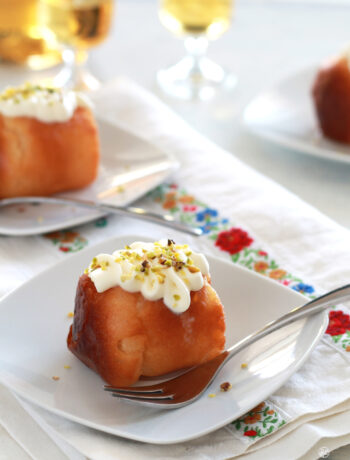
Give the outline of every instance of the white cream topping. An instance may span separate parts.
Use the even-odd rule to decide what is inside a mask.
[[[46,123],[55,122],[64,122],[69,120],[73,115],[75,110],[78,106],[82,106],[91,108],[91,103],[85,95],[77,92],[60,90],[27,83],[21,86],[12,88],[13,87],[6,88],[0,95],[0,113],[5,116],[10,117],[17,117],[21,116],[35,118]]]
[[[99,293],[118,285],[128,292],[141,292],[146,299],[154,301],[162,299],[167,307],[175,313],[182,313],[189,308],[191,301],[190,292],[200,290],[204,284],[203,275],[209,274],[209,265],[204,255],[195,253],[186,245],[178,245],[170,240],[163,240],[154,243],[136,242],[122,250],[118,250],[111,254],[100,254],[94,258],[92,262],[85,272],[90,277]]]

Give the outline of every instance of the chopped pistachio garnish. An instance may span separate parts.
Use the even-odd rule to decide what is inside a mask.
[[[0,95],[0,101],[5,101],[12,100],[16,103],[20,103],[20,99],[27,99],[39,92],[44,93],[48,95],[55,93],[61,96],[61,90],[57,89],[46,87],[29,83],[26,83],[16,88],[12,87],[6,88]]]

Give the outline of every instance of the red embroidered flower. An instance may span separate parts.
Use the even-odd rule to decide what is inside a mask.
[[[350,317],[349,315],[344,313],[340,310],[333,310],[329,312],[329,322],[328,327],[326,331],[326,333],[332,336],[343,334],[348,330],[350,330]]]
[[[193,205],[187,205],[183,206],[183,211],[186,212],[193,212],[197,210],[197,206]]]
[[[244,436],[247,436],[252,437],[257,435],[257,432],[254,430],[248,430],[244,432]]]
[[[232,255],[240,251],[244,248],[249,246],[254,240],[249,236],[247,232],[239,228],[232,228],[229,230],[220,232],[216,241],[215,244],[217,246],[222,250],[227,252]]]
[[[65,252],[69,252],[69,247],[65,246],[60,246],[59,249],[60,251]]]
[[[258,253],[258,255],[262,256],[266,256],[269,254],[265,251],[259,250]]]

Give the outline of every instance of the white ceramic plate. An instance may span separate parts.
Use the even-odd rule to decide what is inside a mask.
[[[134,201],[162,182],[174,171],[178,168],[179,164],[173,157],[145,141],[106,121],[98,120],[101,146],[101,159],[98,177],[92,185],[76,192],[62,193],[60,196],[98,201],[121,206],[127,205]],[[0,234],[21,236],[44,233],[85,223],[104,215],[98,212],[71,206],[42,204],[38,205],[15,205],[0,209]]]
[[[317,67],[312,67],[304,70],[283,80],[271,89],[261,94],[246,107],[243,116],[244,123],[253,133],[286,148],[292,149],[297,152],[308,154],[335,161],[350,163],[350,147],[342,144],[330,141],[323,137],[317,123],[311,96],[311,90],[317,71]]]
[[[103,381],[66,349],[66,338],[71,321],[66,315],[74,309],[74,298],[78,276],[98,252],[112,251],[136,240],[150,240],[141,236],[125,236],[104,242],[77,254],[47,270],[4,298],[0,304],[0,381],[24,398],[52,412],[90,427],[130,439],[159,444],[175,443],[195,438],[215,430],[237,418],[262,401],[284,383],[303,363],[324,332],[327,321],[326,314],[320,314],[298,322],[265,338],[235,357],[225,366],[204,395],[192,404],[176,410],[162,410],[140,407],[124,401],[118,401],[103,390]],[[213,285],[218,292],[225,307],[227,331],[227,345],[231,344],[296,306],[305,302],[304,296],[267,278],[217,258],[209,257]],[[220,382],[230,381],[234,387],[228,392],[223,393],[219,391]],[[249,363],[247,369],[241,369],[241,362]],[[209,398],[208,393],[217,393],[217,397]],[[58,381],[53,381],[52,376],[60,376]],[[70,365],[72,369],[65,369],[64,365]]]

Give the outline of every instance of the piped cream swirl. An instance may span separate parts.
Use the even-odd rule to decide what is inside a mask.
[[[80,93],[72,91],[64,91],[60,89],[52,88],[27,83],[17,87],[7,87],[0,95],[0,113],[5,116],[10,117],[17,117],[21,116],[35,118],[46,123],[57,122],[67,122],[73,115],[75,110],[78,106],[82,106],[91,108],[91,104],[87,97]]]
[[[204,255],[193,252],[187,245],[177,245],[171,240],[162,240],[154,243],[136,242],[122,250],[118,250],[111,254],[100,254],[94,258],[85,272],[93,282],[96,288],[97,292],[101,293],[115,286],[119,286],[129,292],[141,292],[146,299],[154,301],[163,299],[165,305],[175,313],[182,313],[189,308],[191,301],[190,292],[200,290],[204,284],[203,275],[209,274],[209,265]]]

